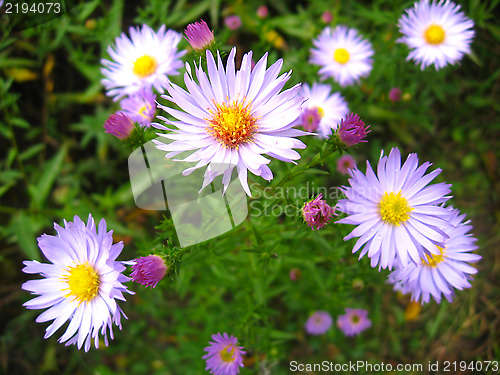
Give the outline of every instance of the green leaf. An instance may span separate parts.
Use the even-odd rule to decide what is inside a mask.
[[[18,243],[21,248],[29,259],[40,260],[40,252],[36,244],[36,231],[32,221],[28,215],[27,215],[22,211],[15,215],[10,223],[8,230],[14,236]]]
[[[59,174],[65,157],[67,152],[68,146],[67,144],[64,144],[57,154],[44,166],[42,173],[36,185],[31,185],[27,188],[31,196],[32,200],[37,208],[42,208],[45,201],[55,181]]]

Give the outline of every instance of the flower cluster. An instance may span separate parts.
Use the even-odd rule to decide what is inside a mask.
[[[200,192],[220,176],[225,195],[234,173],[247,195],[251,196],[248,173],[272,181],[271,159],[296,164],[307,144],[296,138],[307,135],[317,135],[316,141],[334,145],[340,154],[348,148],[363,143],[370,130],[357,114],[351,113],[343,96],[326,83],[298,84],[284,90],[292,71],[281,74],[283,59],[269,62],[267,52],[254,64],[252,51],[245,53],[239,65],[235,46],[225,61],[215,42],[214,33],[203,20],[185,27],[186,40],[201,58],[198,63],[185,65],[184,87],[171,82],[169,77],[180,73],[186,51],[177,49],[182,35],[161,25],[157,32],[146,25],[129,29],[129,36],[123,32],[107,50],[110,60],[102,59],[102,84],[113,101],[120,101],[120,109],[109,116],[104,125],[105,132],[121,139],[129,139],[134,129],[153,128],[159,131],[155,144],[167,159],[193,163],[181,173],[187,175],[198,169],[205,169]],[[337,171],[349,175],[348,185],[341,188],[345,196],[332,208],[320,194],[303,204],[299,212],[306,224],[313,230],[324,229],[338,210],[346,215],[336,223],[356,226],[343,240],[356,239],[352,253],[359,252],[359,259],[368,256],[372,267],[391,270],[388,280],[398,290],[423,303],[452,299],[456,290],[468,289],[476,269],[469,264],[480,260],[467,216],[445,203],[450,199],[450,183],[430,183],[442,172],[439,168],[427,173],[431,163],[420,164],[416,154],[410,154],[403,164],[399,148],[393,148],[387,156],[382,152],[375,172],[368,161],[365,174],[358,169],[352,155],[344,155],[337,160]],[[126,317],[116,300],[125,300],[124,293],[134,294],[123,284],[130,280],[153,289],[173,269],[163,256],[151,255],[126,262],[116,260],[124,247],[121,242],[115,244],[103,218],[97,226],[90,214],[86,224],[77,216],[62,227],[55,224],[56,235],[41,235],[37,245],[51,264],[25,260],[24,273],[39,274],[44,278],[24,282],[22,288],[38,296],[23,304],[29,309],[47,309],[37,317],[36,322],[53,321],[46,329],[45,339],[68,323],[59,341],[88,351],[93,344],[97,349],[101,335],[108,346],[108,333],[113,340],[113,324],[121,328],[121,318]],[[400,18],[398,26],[402,35],[397,41],[411,48],[408,58],[425,68],[431,65],[438,69],[461,60],[470,50],[474,25],[452,1],[420,0]],[[333,28],[327,26],[313,42],[309,62],[320,66],[320,81],[330,78],[342,87],[355,84],[370,74],[373,68],[374,50],[372,44],[355,29],[340,25]],[[206,370],[215,375],[236,375],[243,366],[244,349],[233,335],[216,333],[205,350]],[[347,336],[355,336],[372,326],[367,310],[348,308],[337,318],[336,325]],[[309,335],[323,335],[333,326],[333,319],[327,311],[316,311],[306,320],[305,329]],[[225,17],[226,28],[235,31],[243,25],[239,15]],[[387,97],[393,104],[401,99],[402,89],[393,88]],[[301,271],[294,267],[288,277],[298,285]],[[263,21],[270,13],[263,4],[256,14]],[[332,22],[332,14],[326,11],[322,17],[324,23]],[[132,267],[131,278],[123,274],[127,264]],[[165,113],[157,118],[163,123],[153,124],[158,109]],[[167,105],[156,103],[157,95],[172,104]]]
[[[114,46],[109,46],[107,52],[113,61],[103,59],[101,72],[104,76],[102,83],[107,90],[107,95],[114,97],[115,101],[120,100],[121,109],[120,116],[127,116],[131,122],[136,122],[142,127],[150,127],[156,113],[156,95],[153,90],[163,93],[169,82],[169,76],[179,74],[178,71],[182,66],[181,58],[187,51],[177,51],[177,46],[181,38],[180,34],[163,26],[156,32],[147,25],[143,24],[141,28],[130,28],[129,33],[130,37],[124,33],[115,40]],[[122,139],[126,138],[131,134],[133,127],[126,132],[120,131],[115,122],[105,124],[107,132],[116,136]]]
[[[465,263],[479,260],[479,256],[468,253],[476,248],[473,244],[474,239],[466,234],[471,227],[460,223],[464,218],[457,211],[446,208],[443,203],[449,199],[450,185],[445,183],[429,184],[442,170],[438,169],[424,175],[431,163],[427,162],[419,166],[417,154],[410,154],[402,166],[399,148],[393,148],[388,156],[381,155],[376,176],[368,161],[366,175],[357,169],[350,170],[349,187],[342,188],[347,198],[338,201],[336,208],[349,215],[337,222],[357,226],[344,240],[359,237],[352,252],[360,251],[360,258],[366,255],[370,258],[372,267],[387,268],[392,269],[395,264],[397,270],[391,276],[391,280],[400,285],[404,292],[411,292],[413,298],[428,302],[430,294],[439,302],[441,293],[450,299],[453,288],[462,289],[470,286],[468,276],[476,271]]]
[[[371,321],[368,317],[368,311],[363,309],[359,309],[345,308],[345,315],[340,315],[337,319],[337,327],[343,332],[345,336],[353,336],[357,335],[371,327]],[[331,327],[333,323],[333,319],[329,313],[325,311],[315,311],[308,319],[305,325],[306,332],[311,335],[321,335],[326,333]]]

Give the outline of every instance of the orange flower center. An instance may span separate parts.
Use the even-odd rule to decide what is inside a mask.
[[[216,107],[216,111],[211,111],[212,117],[206,120],[209,126],[206,130],[225,147],[238,149],[239,145],[250,141],[257,128],[256,121],[258,119],[251,115],[251,102],[245,105],[244,102],[233,101],[231,104],[223,103],[219,104],[215,103]]]

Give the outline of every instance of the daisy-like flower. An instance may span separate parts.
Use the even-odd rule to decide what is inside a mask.
[[[235,71],[235,60],[236,48],[229,53],[226,70],[218,54],[218,66],[211,52],[207,50],[208,77],[201,67],[194,66],[198,83],[193,79],[189,64],[184,79],[189,93],[173,83],[168,88],[169,96],[163,97],[179,105],[182,111],[165,106],[158,106],[180,121],[170,121],[163,117],[157,117],[174,126],[175,130],[155,123],[157,128],[171,131],[160,136],[174,141],[168,144],[156,140],[157,148],[168,152],[165,157],[170,158],[184,151],[196,150],[182,161],[199,162],[193,167],[182,172],[187,175],[194,170],[208,165],[203,182],[202,189],[213,181],[216,176],[223,174],[224,192],[230,182],[231,174],[235,166],[242,185],[247,194],[251,195],[247,180],[247,170],[269,181],[274,177],[267,164],[271,161],[261,155],[266,154],[282,161],[291,162],[301,157],[293,148],[305,148],[305,144],[292,137],[309,134],[292,128],[294,120],[299,116],[303,99],[298,94],[300,84],[279,93],[290,76],[290,72],[277,77],[283,64],[281,59],[266,70],[267,56],[266,53],[251,70],[252,51],[244,55],[240,70]],[[221,169],[220,165],[230,166]]]
[[[134,294],[121,283],[131,280],[121,273],[126,269],[122,262],[116,261],[123,248],[123,242],[113,244],[112,231],[107,232],[106,223],[102,218],[97,231],[93,218],[90,214],[86,225],[78,216],[74,216],[74,222],[64,222],[64,228],[54,223],[57,236],[45,234],[38,238],[38,244],[43,254],[52,264],[42,263],[35,261],[24,261],[23,273],[40,274],[45,278],[25,282],[21,287],[39,296],[23,304],[29,309],[43,309],[51,307],[36,318],[37,323],[55,320],[46,329],[45,338],[51,337],[65,322],[70,321],[67,329],[58,341],[69,345],[76,344],[79,350],[83,344],[85,351],[89,351],[92,339],[97,349],[99,345],[99,333],[104,336],[105,345],[108,345],[107,331],[109,327],[110,336],[113,340],[113,322],[121,329],[121,316],[126,317],[115,300],[125,300],[123,292]]]
[[[324,311],[316,311],[309,317],[305,325],[305,329],[308,334],[313,335],[321,335],[326,333],[331,327],[333,322],[331,317],[329,313]]]
[[[356,29],[350,29],[345,26],[339,25],[333,30],[327,26],[313,43],[316,48],[311,49],[310,63],[321,66],[319,73],[323,80],[331,76],[342,86],[347,86],[356,83],[360,78],[368,75],[371,71],[373,62],[371,57],[374,53],[371,43],[367,40],[362,38]]]
[[[130,38],[124,33],[116,39],[115,46],[109,46],[107,52],[114,61],[104,59],[100,60],[104,67],[100,69],[105,78],[101,81],[107,90],[107,94],[117,100],[126,95],[130,95],[145,87],[154,87],[158,92],[163,92],[169,81],[168,75],[176,75],[184,63],[179,59],[188,51],[178,51],[177,46],[182,37],[179,33],[172,30],[167,30],[164,25],[156,32],[147,25],[142,25],[142,28],[130,28]]]
[[[143,126],[149,127],[155,116],[156,110],[156,96],[150,87],[145,87],[128,97],[121,100],[120,104],[123,111],[127,116],[135,122],[139,123]]]
[[[168,268],[163,258],[157,255],[149,255],[145,257],[136,258],[132,267],[133,272],[131,274],[132,281],[139,283],[147,287],[155,288],[159,281],[161,281],[165,276]]]
[[[424,176],[431,163],[427,162],[418,167],[418,158],[416,154],[410,154],[402,167],[400,151],[394,147],[388,156],[381,155],[377,170],[377,177],[367,161],[366,176],[358,168],[349,170],[350,178],[349,182],[350,186],[341,188],[347,198],[339,200],[336,206],[338,210],[349,215],[337,222],[357,226],[344,240],[359,237],[353,249],[353,253],[363,247],[359,258],[367,254],[371,261],[371,266],[391,269],[395,261],[402,268],[407,267],[410,260],[417,264],[421,263],[421,259],[427,255],[440,255],[437,245],[442,247],[447,237],[445,232],[450,225],[448,221],[449,212],[443,207],[436,205],[449,199],[450,184],[440,183],[427,186],[442,170],[437,169]]]
[[[186,38],[192,48],[199,51],[207,48],[215,41],[213,32],[210,29],[205,21],[201,20],[200,22],[191,23],[186,27],[185,32]]]
[[[331,219],[334,213],[334,209],[330,206],[323,199],[321,192],[319,195],[310,201],[305,203],[301,210],[304,221],[313,229],[320,229],[324,227]]]
[[[363,309],[359,309],[345,308],[345,314],[338,317],[337,322],[337,327],[341,329],[345,336],[355,336],[359,334],[370,327],[371,327],[371,322],[368,318],[368,311]]]
[[[303,84],[301,94],[306,100],[303,106],[302,115],[296,123],[303,126],[307,132],[318,132],[321,137],[326,138],[332,133],[332,129],[336,129],[341,119],[347,115],[349,111],[346,100],[340,94],[336,92],[330,95],[331,90],[331,86],[327,84],[320,84],[314,83],[311,89],[307,84]]]
[[[118,110],[118,112],[111,114],[105,122],[103,126],[106,133],[113,135],[120,139],[124,139],[128,137],[134,128],[134,123],[131,118],[127,116],[124,112]]]
[[[342,156],[337,160],[337,169],[343,174],[347,174],[349,169],[352,169],[356,167],[355,159],[350,155],[346,154]]]
[[[209,342],[210,345],[203,350],[208,353],[201,358],[206,359],[206,370],[215,375],[234,375],[239,373],[240,367],[244,367],[242,354],[243,356],[246,352],[242,346],[237,346],[237,338],[231,335],[230,337],[227,333],[211,335],[213,341]]]
[[[471,253],[479,247],[475,243],[476,239],[468,232],[472,229],[469,221],[464,221],[466,216],[455,209],[449,208],[451,227],[447,229],[446,233],[449,237],[445,240],[443,247],[437,247],[440,253],[426,256],[417,264],[411,264],[405,269],[398,269],[389,274],[389,281],[395,285],[395,289],[401,291],[405,294],[411,293],[412,300],[428,303],[431,296],[439,303],[443,295],[450,303],[454,294],[454,289],[460,290],[471,287],[470,280],[477,270],[469,264],[480,260],[482,256]]]
[[[444,67],[448,64],[454,64],[462,59],[464,55],[470,53],[470,45],[474,36],[474,23],[460,10],[460,6],[451,1],[438,1],[420,0],[414,4],[413,8],[407,9],[400,19],[398,25],[403,37],[399,38],[398,42],[406,44],[411,50],[406,60],[412,60],[421,65],[422,69],[433,64],[437,70]]]

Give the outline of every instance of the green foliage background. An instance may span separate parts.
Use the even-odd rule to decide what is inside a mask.
[[[500,360],[499,246],[500,192],[499,182],[500,136],[500,27],[496,17],[499,1],[461,1],[465,13],[474,20],[476,34],[471,53],[457,66],[424,70],[405,60],[408,48],[395,42],[398,37],[397,20],[412,1],[295,1],[275,0],[266,4],[271,14],[263,20],[255,16],[259,0],[229,2],[209,0],[195,2],[154,0],[144,1],[94,0],[65,2],[67,13],[48,22],[22,31],[11,32],[7,15],[0,10],[0,289],[0,374],[205,374],[203,351],[213,333],[224,332],[237,336],[248,352],[242,374],[287,374],[289,361],[307,362],[365,360],[375,363],[426,363],[430,360]],[[369,141],[352,152],[362,170],[366,159],[376,164],[381,150],[396,146],[405,154],[417,152],[422,162],[428,160],[444,170],[437,180],[453,183],[453,205],[470,216],[483,258],[472,289],[457,293],[454,303],[426,304],[415,321],[404,319],[409,298],[397,296],[385,282],[386,274],[370,267],[367,258],[359,262],[351,252],[354,241],[343,243],[351,228],[332,224],[320,232],[312,232],[295,217],[254,215],[232,232],[188,249],[176,274],[153,290],[130,284],[137,294],[121,305],[129,318],[109,347],[85,352],[58,344],[55,337],[43,340],[45,325],[34,323],[39,311],[27,311],[21,304],[31,297],[19,287],[28,277],[21,272],[23,259],[43,259],[35,241],[41,233],[54,234],[52,223],[92,214],[97,219],[105,217],[116,241],[123,240],[126,245],[121,260],[149,253],[152,248],[177,241],[167,213],[137,210],[131,193],[127,167],[128,150],[101,128],[105,120],[118,106],[105,96],[101,84],[100,61],[110,43],[130,26],[145,23],[156,29],[162,24],[181,32],[189,22],[205,19],[224,46],[236,45],[240,54],[253,49],[255,60],[269,51],[269,61],[284,58],[283,71],[294,69],[287,87],[299,82],[317,82],[317,68],[307,63],[313,38],[326,26],[320,15],[328,9],[334,15],[331,25],[344,24],[356,28],[373,43],[376,53],[373,71],[361,84],[342,89],[331,80],[326,81],[345,96],[351,109],[372,126]],[[373,327],[355,339],[346,339],[336,327],[320,338],[306,335],[302,326],[314,310],[328,310],[335,319],[347,307],[368,308]],[[314,181],[316,187],[335,187],[346,183],[346,177],[336,172],[336,155],[331,155],[314,169],[286,181],[284,188],[298,189]],[[309,138],[300,163],[307,163],[322,146],[321,140]],[[238,14],[244,25],[234,33],[223,25],[224,16]],[[270,165],[275,175],[272,186],[293,167],[274,160]],[[386,97],[392,86],[403,89],[403,100],[392,104]],[[301,206],[302,200],[291,195],[276,204]],[[263,193],[268,183],[254,176],[255,191]],[[302,277],[294,283],[288,276],[292,268],[300,269]],[[182,74],[172,80],[182,86]],[[188,49],[188,43],[183,39],[179,48]]]

